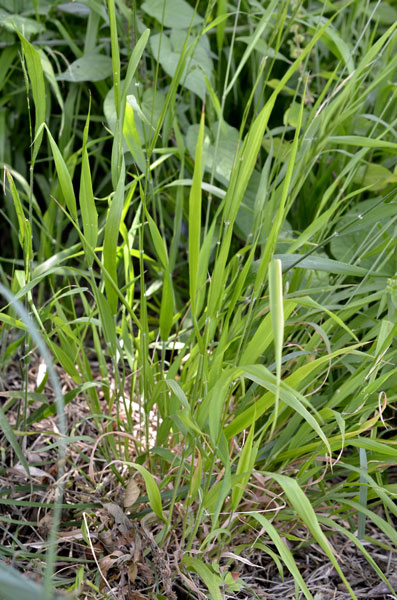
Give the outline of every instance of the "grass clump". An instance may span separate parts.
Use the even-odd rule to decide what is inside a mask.
[[[21,569],[40,578],[40,586],[29,580],[28,596],[52,598],[65,591],[79,598],[322,598],[350,598],[395,595],[396,493],[395,387],[396,280],[396,11],[392,2],[324,2],[285,0],[191,3],[181,0],[148,3],[19,1],[2,3],[0,158],[3,168],[1,286],[2,460],[0,502],[3,506],[0,575],[6,598],[23,598]]]

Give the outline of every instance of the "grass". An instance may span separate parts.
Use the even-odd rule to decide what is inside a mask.
[[[383,596],[397,593],[391,567],[396,555],[396,305],[397,58],[396,7],[392,1],[303,2],[299,0],[192,3],[176,0],[132,4],[120,0],[62,3],[47,0],[0,2],[2,37],[0,63],[0,161],[4,170],[0,258],[1,398],[2,458],[0,576],[4,598],[53,598],[65,590],[79,598],[263,598],[267,597],[356,598],[382,584]],[[358,585],[342,555],[346,546],[354,550],[354,561],[366,561],[374,574]],[[340,590],[326,578],[319,592],[307,564],[313,562],[334,569]],[[272,576],[265,582],[252,568],[260,566]]]

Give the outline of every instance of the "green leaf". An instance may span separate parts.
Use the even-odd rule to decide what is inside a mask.
[[[215,573],[205,564],[199,559],[188,556],[184,556],[181,561],[189,570],[194,571],[198,574],[207,587],[210,593],[212,600],[222,600],[223,597],[220,590],[220,586],[222,583],[220,576]]]
[[[146,213],[151,234],[155,249],[163,270],[163,286],[160,313],[160,333],[162,341],[167,341],[172,326],[174,314],[174,300],[172,280],[169,268],[169,262],[167,248],[165,242],[162,237],[155,222],[152,218],[149,213]]]
[[[70,64],[64,72],[57,76],[57,80],[61,81],[78,82],[87,82],[85,81],[96,82],[106,79],[112,75],[112,62],[111,58],[102,54],[94,53],[87,53]]]
[[[283,298],[282,279],[282,265],[280,259],[273,259],[269,266],[269,272],[268,276],[269,280],[270,311],[274,343],[277,381],[277,388],[275,402],[274,416],[271,433],[271,436],[277,423],[279,403],[281,377],[282,359],[282,352],[284,332]]]
[[[217,443],[218,437],[222,423],[221,424],[222,411],[228,397],[228,389],[231,383],[240,377],[244,377],[254,382],[269,392],[244,411],[234,418],[232,422],[226,427],[224,433],[228,439],[234,435],[251,426],[262,416],[265,411],[274,405],[274,397],[277,392],[277,377],[262,365],[247,365],[225,371],[208,393],[200,405],[197,418],[199,426],[203,429],[207,429],[206,420],[213,443]],[[291,375],[286,381],[282,381],[280,387],[280,397],[283,402],[301,416],[317,434],[324,444],[330,454],[331,449],[327,438],[315,417],[311,413],[318,415],[313,406],[295,389],[287,381],[292,379]],[[329,360],[333,355],[326,355],[323,359]],[[312,367],[314,361],[308,366]],[[316,359],[318,364],[321,359]]]
[[[331,259],[313,254],[308,256],[293,254],[285,254],[279,255],[277,254],[273,256],[280,259],[284,270],[290,269],[291,267],[309,269],[348,276],[365,277],[368,273],[368,269],[363,268],[358,266]],[[388,275],[384,273],[378,273],[370,273],[374,276],[387,277]]]
[[[268,154],[272,153],[275,158],[284,163],[288,158],[290,154],[291,150],[291,143],[282,139],[278,137],[274,137],[270,139],[264,138],[262,144]]]
[[[51,87],[57,100],[62,112],[64,111],[64,103],[62,95],[58,85],[52,64],[43,50],[41,49],[38,50],[40,57],[44,75]],[[64,116],[62,113],[62,120],[64,120]],[[62,130],[62,124],[61,127]]]
[[[115,4],[115,0],[108,0],[107,4],[109,21],[111,54],[112,69],[114,93],[114,100],[117,117],[120,118],[121,114],[121,100],[120,93],[121,95],[120,85],[121,77],[120,73],[121,69],[120,51],[116,15]],[[113,164],[112,167],[112,178],[114,183],[119,175],[119,171],[117,171],[117,176],[114,177],[115,173],[113,171]],[[122,122],[118,121],[119,125],[117,129],[118,134],[121,130]],[[113,149],[118,145],[113,144]]]
[[[200,453],[198,457],[196,466],[193,474],[191,478],[189,486],[188,503],[189,505],[193,503],[196,499],[202,482],[202,458]]]
[[[23,16],[19,14],[11,14],[0,8],[0,28],[3,28],[10,32],[15,33],[15,28],[19,32],[23,32],[25,36],[29,37],[41,33],[44,29],[44,25],[31,18]]]
[[[162,509],[160,492],[156,483],[153,477],[149,471],[143,466],[134,462],[131,466],[139,472],[142,476],[145,482],[147,492],[149,500],[150,505],[153,511],[162,521],[166,522]]]
[[[28,463],[22,450],[19,445],[16,437],[12,428],[9,423],[7,417],[0,406],[0,428],[8,441],[25,470],[25,471],[30,479],[30,472]]]
[[[48,128],[46,128],[53,156],[61,190],[67,207],[73,220],[77,220],[77,212],[75,195],[71,177],[63,157],[59,149]]]
[[[349,334],[352,338],[358,341],[357,336],[353,332],[336,313],[329,310],[324,306],[320,304],[308,296],[301,296],[296,301],[298,305],[308,306],[317,309],[322,312],[324,312]]]
[[[160,310],[160,336],[163,341],[167,341],[168,340],[174,319],[174,297],[172,279],[169,269],[164,270],[163,287]]]
[[[240,365],[245,365],[254,364],[260,356],[269,346],[273,340],[273,334],[271,322],[271,315],[269,314],[264,317],[259,325],[258,325],[254,335],[250,341],[249,341],[244,350],[240,360]],[[285,300],[283,309],[284,313],[284,318],[287,319],[295,308],[296,306],[296,302],[289,300]]]
[[[87,18],[91,12],[90,8],[81,2],[74,0],[70,0],[72,1],[63,2],[57,6],[57,10],[64,13],[73,15],[78,18]]]
[[[18,191],[15,185],[14,180],[8,168],[6,166],[5,170],[9,184],[12,198],[14,203],[14,207],[17,215],[19,230],[18,236],[22,248],[27,250],[25,256],[25,260],[28,261],[33,257],[32,240],[30,233],[30,223],[25,217]]]
[[[253,512],[251,516],[257,520],[269,536],[276,546],[282,560],[293,576],[307,599],[312,600],[313,598],[304,581],[301,575],[291,552],[280,536],[273,524],[267,520],[265,516],[259,513]]]
[[[285,125],[289,125],[295,128],[298,126],[299,122],[301,108],[300,104],[296,102],[292,102],[284,114],[283,118],[283,122]],[[307,113],[305,111],[303,114],[303,125],[305,122],[307,117]],[[284,141],[280,140],[280,142],[282,141],[282,144],[287,146],[288,149],[291,145]]]
[[[160,260],[162,269],[167,269],[169,263],[168,258],[168,254],[165,242],[162,237],[158,228],[155,222],[148,212],[146,212],[146,217],[148,221],[150,231],[153,242],[157,256]]]
[[[381,190],[388,186],[391,183],[397,183],[397,175],[393,174],[390,170],[383,166],[375,163],[371,163],[367,165],[359,167],[353,179],[354,182],[365,187],[370,186],[376,191]]]
[[[272,47],[267,45],[263,39],[256,39],[254,50],[265,56],[273,59],[280,60],[285,62],[290,63],[290,60],[285,56],[279,52],[276,52]],[[247,45],[251,43],[255,36],[251,35],[252,36],[240,36],[235,39],[237,40],[246,43]]]
[[[253,369],[259,368],[263,371],[260,376],[259,384],[270,391],[261,397],[242,412],[234,417],[231,423],[225,427],[225,436],[229,439],[251,426],[254,421],[262,416],[274,404],[273,395],[276,389],[275,382],[275,376],[271,373],[262,365],[249,365],[242,368],[245,374],[253,374]],[[321,357],[299,368],[284,380],[281,385],[280,394],[284,402],[291,406],[294,404],[294,409],[298,411],[306,420],[306,413],[300,412],[300,405],[307,406],[307,401],[297,391],[304,382],[307,377],[312,376],[315,371],[334,358],[348,353],[358,348],[360,344],[351,347],[343,348]],[[311,427],[320,432],[319,435],[324,442],[324,435],[315,420]],[[266,329],[271,331],[270,316],[268,314],[269,319],[266,324]],[[294,394],[299,400],[298,404],[290,401],[294,398]],[[289,391],[283,398],[284,389]],[[268,337],[268,345],[271,341],[270,335],[270,342]],[[329,444],[326,440],[325,445]]]
[[[204,131],[204,121],[205,115],[203,110],[201,117],[199,134],[196,147],[195,156],[195,162],[193,178],[193,182],[189,196],[189,290],[193,313],[196,318],[195,310],[197,298],[197,288],[198,270],[201,236],[201,210],[202,194],[201,190],[202,172],[202,155]]]
[[[378,235],[380,244],[386,240],[392,240],[394,236],[393,230],[395,226],[397,211],[397,203],[393,202],[387,204],[383,203],[380,204],[371,199],[362,201],[339,219],[338,226],[339,234],[332,237],[330,245],[332,255],[339,261],[351,264],[354,259],[359,260],[360,268],[371,269],[374,263],[374,256],[366,256],[366,250],[368,246],[373,249],[373,241]],[[395,272],[397,266],[396,257],[392,255],[388,261],[382,265],[383,270],[390,269],[391,273]]]
[[[146,46],[150,34],[150,30],[146,29],[138,40],[135,45],[128,64],[127,71],[123,85],[121,87],[121,105],[124,106],[124,104],[127,99],[127,95],[131,85],[133,81],[133,78],[144,50]]]
[[[94,291],[99,312],[102,327],[105,339],[110,348],[113,355],[115,355],[117,348],[117,338],[115,325],[113,316],[110,304],[106,299],[102,292],[98,288],[94,287]],[[105,287],[106,285],[106,279],[105,281]]]
[[[196,288],[198,292],[198,297],[196,307],[196,316],[201,313],[206,297],[207,287],[206,283],[208,276],[208,270],[210,256],[216,223],[215,219],[210,228],[201,245],[199,255]],[[204,189],[202,184],[201,187]]]
[[[186,61],[183,71],[180,76],[180,84],[198,96],[204,101],[207,89],[204,77],[204,73],[211,81],[213,68],[208,39],[202,36],[197,43],[191,35],[188,40],[189,48],[185,55]],[[150,44],[153,56],[155,60],[159,60],[162,67],[167,74],[173,78],[176,73],[177,69],[186,40],[186,32],[179,30],[173,28],[169,36],[164,33],[151,36],[150,40]]]
[[[165,382],[167,385],[172,391],[178,399],[183,407],[189,411],[190,411],[190,406],[187,398],[183,390],[179,384],[178,383],[178,382],[172,379],[166,379]]]
[[[319,231],[323,230],[324,226],[328,223],[335,212],[337,207],[336,205],[332,205],[329,209],[315,219],[298,237],[292,244],[288,249],[287,253],[292,254]]]
[[[368,17],[370,16],[381,24],[387,25],[391,25],[397,22],[397,8],[392,4],[393,0],[387,0],[384,2],[379,3],[375,1],[369,3],[363,7],[363,11]],[[375,10],[375,16],[373,11]]]
[[[145,114],[141,108],[135,95],[133,94],[128,94],[126,98],[127,102],[134,112],[134,114],[138,116],[141,121],[147,125],[152,129],[153,129],[148,118],[147,118]]]
[[[215,121],[209,129],[205,128],[203,140],[203,161],[205,170],[211,173],[213,172],[216,179],[226,186],[228,185],[236,157],[236,153],[239,137],[239,133],[237,129],[231,126],[224,121]],[[200,125],[190,125],[187,131],[186,138],[186,145],[191,156],[194,157],[197,144]],[[215,140],[217,140],[217,144],[215,146]]]
[[[379,148],[396,152],[397,148],[397,143],[390,142],[376,138],[376,139],[371,138],[362,136],[352,135],[347,135],[343,136],[330,136],[327,141],[332,144],[355,146],[360,147],[375,148]]]
[[[296,60],[277,84],[275,90],[253,122],[239,152],[239,158],[230,183],[225,199],[225,206],[223,216],[228,225],[214,268],[209,291],[208,308],[209,319],[214,319],[219,308],[220,301],[225,284],[225,275],[226,265],[229,254],[233,228],[231,226],[235,219],[248,184],[254,170],[267,125],[278,96],[294,73],[298,70],[300,64],[311,50],[325,28],[321,28],[313,37]],[[299,141],[299,128],[297,128],[294,142],[295,152]],[[287,195],[289,186],[285,185],[282,194]],[[267,258],[264,262],[265,274],[268,266]],[[295,160],[289,162],[290,172]],[[291,174],[289,172],[288,183]]]
[[[214,386],[209,392],[200,406],[198,416],[198,422],[200,427],[204,428],[206,420],[208,419],[209,430],[212,442],[216,444],[217,442],[222,423],[222,411],[228,398],[228,389],[233,378],[237,378],[242,371],[234,368],[232,371],[228,370],[221,376]]]
[[[2,600],[43,600],[46,596],[44,588],[20,573],[20,572],[4,562],[0,560],[0,582],[1,596]],[[65,596],[55,595],[51,595],[49,598],[47,595],[48,600],[60,600]]]
[[[87,143],[89,126],[90,112],[90,106],[89,108],[83,135],[82,160],[80,184],[79,201],[83,224],[83,232],[89,246],[94,251],[97,243],[98,229],[98,216],[93,193],[90,166],[87,149]],[[92,265],[94,257],[92,253],[86,253],[86,259],[89,265]]]
[[[372,520],[375,525],[379,530],[384,532],[395,546],[397,543],[397,533],[395,527],[380,516],[375,512],[367,508],[361,504],[353,500],[345,498],[343,502],[354,509],[359,513],[361,513]]]
[[[365,509],[367,508],[368,494],[368,480],[366,476],[368,475],[368,465],[367,454],[365,448],[359,448],[360,466],[360,486],[359,501],[361,506]],[[364,540],[365,532],[366,515],[362,512],[359,512],[358,519],[358,530],[357,535],[358,539],[362,541]]]
[[[113,282],[117,284],[117,246],[120,228],[121,219],[124,202],[124,178],[125,180],[124,168],[122,168],[117,186],[113,196],[106,221],[103,248],[103,257],[104,265]],[[108,277],[105,277],[105,286],[107,296],[112,313],[116,315],[117,309],[117,295]]]
[[[234,72],[233,76],[224,93],[227,96],[235,84],[244,66],[248,60],[255,47],[268,25],[273,13],[278,0],[274,0],[267,5],[263,15],[258,23],[256,23],[254,34],[250,40],[238,65]]]
[[[75,360],[70,355],[63,347],[51,342],[49,346],[57,361],[62,367],[72,378],[77,385],[82,383],[81,377],[77,369],[75,364]]]
[[[46,96],[43,69],[39,53],[25,38],[21,33],[17,32],[22,44],[25,59],[31,85],[35,109],[35,138],[33,148],[33,162],[35,161],[41,144],[43,133],[42,126],[45,120],[46,108]],[[1,15],[0,20],[1,23]]]
[[[142,149],[142,144],[135,124],[134,111],[130,104],[126,101],[123,125],[123,137],[131,153],[141,172],[145,174],[146,168],[146,161],[144,152]]]
[[[254,297],[258,296],[263,285],[263,280],[273,253],[284,222],[286,217],[287,209],[287,200],[290,194],[290,189],[293,178],[300,139],[300,133],[302,125],[303,116],[304,98],[306,94],[308,80],[306,76],[304,87],[305,91],[301,100],[300,111],[298,117],[293,140],[291,148],[291,152],[287,163],[285,175],[283,182],[280,186],[281,188],[281,194],[277,201],[278,206],[275,219],[273,221],[263,253],[260,262],[254,286],[253,293]],[[308,49],[310,43],[300,56],[301,58],[304,52]],[[275,91],[272,95],[272,98],[277,92],[277,87]],[[286,75],[280,83],[281,84],[286,77]],[[322,29],[316,34],[319,35]],[[272,258],[280,258],[276,256]]]
[[[241,481],[232,487],[232,512],[235,512],[245,491],[254,466],[257,450],[257,446],[253,447],[253,440],[255,427],[251,426],[248,436],[245,442],[237,465],[236,474],[242,476]]]
[[[284,490],[291,504],[295,509],[297,513],[330,560],[353,598],[357,600],[357,598],[350,586],[339,565],[335,557],[335,552],[328,541],[320,526],[315,512],[312,506],[296,480],[281,474],[269,472],[265,472],[266,475],[276,480]]]
[[[154,18],[165,27],[168,27],[174,29],[187,29],[192,24],[193,26],[202,23],[203,20],[191,6],[184,0],[151,0],[149,1],[145,1],[141,6],[142,10]]]
[[[285,381],[282,381],[280,387],[280,397],[283,402],[297,413],[301,415],[308,424],[317,434],[331,455],[331,450],[328,439],[313,414],[318,416],[318,412],[314,409],[313,405],[310,405],[305,397]],[[267,368],[262,365],[253,365],[244,367],[244,376],[266,389],[270,391],[273,396],[277,394],[278,384],[277,379]],[[254,418],[260,416],[256,412],[256,406],[251,407],[254,409]],[[311,410],[309,411],[306,406]]]
[[[319,16],[311,16],[311,21],[315,23],[316,27],[320,27],[328,23],[328,27],[321,36],[321,40],[332,53],[339,59],[343,61],[347,68],[349,75],[353,73],[355,69],[352,53],[347,42],[340,36],[336,28],[323,17]]]

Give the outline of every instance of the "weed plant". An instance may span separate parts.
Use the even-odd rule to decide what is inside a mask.
[[[0,0],[0,161],[2,168],[0,287],[2,463],[0,577],[4,598],[53,598],[56,588],[75,592],[79,598],[265,598],[270,588],[245,575],[244,568],[269,561],[294,579],[296,597],[312,599],[315,592],[303,576],[296,553],[312,547],[339,573],[347,597],[358,598],[333,545],[337,536],[356,549],[391,595],[397,592],[367,546],[396,555],[396,443],[395,439],[397,266],[396,239],[397,62],[396,5],[391,1],[238,0],[189,3],[184,0],[107,1]],[[128,537],[131,532],[132,523],[144,546],[135,553],[95,543],[98,526]],[[24,579],[11,565],[43,577],[41,585]],[[39,513],[48,512],[48,536],[38,533]],[[145,568],[155,574],[144,589]],[[8,372],[19,372],[19,378],[11,386]],[[78,542],[61,540],[75,530]],[[120,579],[110,576],[116,563]]]

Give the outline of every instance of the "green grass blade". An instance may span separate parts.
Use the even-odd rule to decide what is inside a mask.
[[[352,53],[347,42],[338,34],[337,30],[333,25],[329,25],[327,29],[322,36],[321,40],[325,45],[334,55],[345,63],[349,74],[353,73],[355,69]],[[325,17],[314,16],[311,20],[317,27],[322,24],[326,23]],[[313,27],[312,31],[314,31]]]
[[[20,244],[24,252],[24,256],[26,267],[25,275],[27,276],[27,271],[29,262],[33,257],[32,239],[30,223],[28,219],[25,218],[21,200],[13,178],[8,168],[5,166],[5,173],[6,173],[17,217],[19,228],[18,236]]]
[[[286,476],[277,473],[265,472],[267,476],[271,477],[277,481],[284,490],[290,502],[295,509],[297,513],[330,560],[347,588],[353,599],[358,600],[342,571],[335,557],[335,552],[326,537],[321,528],[314,510],[307,497],[301,489],[297,481]]]
[[[216,36],[218,49],[219,53],[223,48],[225,32],[226,22],[227,17],[228,19],[227,8],[227,0],[218,0],[217,5],[217,16],[215,20],[217,21],[217,27]]]
[[[236,511],[248,483],[255,461],[257,450],[257,445],[253,446],[254,432],[254,426],[251,426],[248,436],[243,447],[236,471],[236,474],[243,476],[240,482],[232,488],[232,512]]]
[[[26,39],[20,32],[17,32],[22,44],[23,51],[32,88],[32,92],[35,108],[35,129],[32,159],[34,164],[41,144],[44,130],[40,129],[45,120],[46,110],[46,96],[43,69],[39,52]]]
[[[122,88],[121,95],[121,109],[123,110],[126,102],[128,91],[145,48],[150,34],[150,30],[146,29],[136,43],[133,51],[129,60],[126,74]]]
[[[1,407],[0,408],[0,428],[8,441],[12,447],[15,453],[22,465],[25,471],[29,478],[31,478],[30,472],[29,465],[21,448],[18,443],[17,439],[12,428],[9,423],[6,416]]]
[[[272,436],[277,423],[279,406],[279,400],[281,379],[282,357],[282,352],[284,333],[283,295],[282,282],[282,267],[280,259],[273,259],[269,266],[269,276],[270,313],[271,318],[275,352],[276,371],[277,381],[277,388],[275,402],[274,416],[270,436]]]
[[[119,118],[121,110],[121,99],[120,82],[121,78],[120,69],[120,56],[115,8],[115,4],[114,0],[108,0],[108,10],[111,41],[112,71],[113,69],[114,98],[117,117]]]
[[[164,270],[163,287],[160,311],[160,335],[163,342],[168,340],[174,319],[174,299],[172,279],[169,269]]]
[[[351,146],[372,148],[388,150],[395,152],[397,151],[397,143],[389,142],[384,140],[378,139],[373,139],[368,137],[352,135],[347,136],[330,136],[328,139],[329,143],[334,143],[338,145],[346,145]]]
[[[150,231],[153,242],[157,256],[160,261],[162,269],[166,270],[169,264],[168,255],[166,245],[155,222],[148,212],[146,212],[146,217],[148,221]]]
[[[240,151],[237,166],[234,170],[225,199],[224,222],[227,227],[221,247],[214,269],[209,292],[208,309],[209,316],[215,319],[225,282],[225,272],[232,236],[232,227],[250,178],[254,169],[267,125],[277,99],[289,80],[296,71],[326,29],[328,25],[324,25],[313,37],[279,82],[271,96],[251,125]],[[262,262],[264,271],[267,272],[268,262],[272,253],[275,242],[275,233],[279,230],[281,223],[275,223],[272,243],[268,246],[268,250]],[[284,185],[285,198],[288,191],[288,186]],[[297,145],[299,139],[295,134],[295,144]],[[292,168],[294,159],[289,162]],[[282,217],[283,210],[279,213]]]
[[[240,432],[250,427],[256,418],[260,418],[273,404],[273,394],[269,392],[259,399],[233,419],[231,423],[225,427],[225,436],[229,439]],[[296,392],[305,381],[306,377],[312,376],[315,371],[331,360],[352,351],[361,345],[357,345],[335,351],[320,358],[298,369],[284,380],[282,384],[280,393],[282,393],[283,385],[286,384]],[[266,377],[266,385],[275,379],[274,375],[269,375],[267,369],[259,376]],[[253,373],[253,368],[265,369],[262,365],[248,366],[244,367],[245,372]],[[267,326],[270,327],[270,319]],[[273,389],[276,389],[273,382]],[[283,401],[288,401],[288,398]]]
[[[197,317],[196,311],[197,293],[197,282],[199,275],[198,271],[201,234],[201,211],[202,193],[201,189],[202,175],[202,154],[204,131],[205,114],[203,109],[201,116],[200,125],[195,154],[195,162],[193,178],[193,182],[189,196],[189,287],[193,316]]]
[[[276,546],[282,560],[298,584],[304,595],[309,600],[313,600],[313,596],[308,589],[301,575],[291,552],[287,546],[282,540],[274,525],[267,520],[262,514],[253,512],[251,517],[255,518],[272,540]]]
[[[93,289],[98,307],[99,314],[105,340],[111,350],[112,355],[114,356],[116,352],[117,346],[117,338],[113,315],[111,310],[110,303],[106,299],[103,293],[97,287],[93,285]],[[105,284],[106,286],[106,279]]]
[[[222,600],[223,597],[220,590],[220,585],[221,581],[219,576],[212,571],[208,566],[199,559],[188,556],[184,556],[182,560],[182,564],[186,566],[190,570],[195,571],[200,577],[207,587],[211,596],[212,600]]]
[[[123,137],[126,142],[131,153],[141,172],[145,174],[146,168],[146,160],[142,145],[135,123],[134,113],[133,109],[127,101],[125,107],[123,125]]]
[[[204,238],[203,242],[200,249],[199,255],[197,279],[197,287],[198,299],[196,305],[196,314],[198,315],[201,313],[206,297],[207,290],[206,281],[208,277],[208,270],[210,256],[216,223],[214,221]]]
[[[247,62],[250,56],[255,49],[257,43],[263,34],[273,14],[275,6],[277,5],[278,0],[273,0],[266,8],[266,10],[259,23],[257,23],[255,28],[255,32],[250,42],[245,50],[243,55],[239,63],[229,84],[224,92],[224,95],[227,96],[237,81],[244,66]]]
[[[290,190],[300,139],[300,133],[302,125],[303,115],[304,96],[306,95],[307,83],[306,79],[305,89],[299,109],[298,120],[296,125],[294,138],[290,154],[289,155],[286,174],[282,185],[282,189],[276,216],[267,241],[259,266],[254,286],[253,294],[254,298],[257,298],[263,285],[264,275],[268,267],[269,262],[276,246],[276,241],[281,229],[282,224],[286,216],[286,208],[287,200]]]
[[[241,365],[250,365],[255,363],[261,355],[270,345],[273,340],[272,322],[272,318],[270,314],[267,314],[263,319],[257,328],[251,340],[247,344],[242,354],[240,362]],[[291,300],[285,300],[283,306],[284,319],[288,319],[288,318],[296,307],[297,303]]]
[[[166,245],[155,222],[150,215],[146,211],[146,216],[148,220],[149,227],[153,243],[163,271],[163,285],[160,312],[160,336],[163,341],[167,341],[172,326],[174,315],[174,300],[173,287],[169,264],[168,254]]]
[[[380,578],[388,587],[393,594],[395,591],[381,569],[374,560],[359,539],[347,529],[338,523],[333,519],[325,517],[319,517],[319,522],[323,523],[332,529],[335,529],[347,537],[359,550]]]
[[[124,169],[122,167],[117,186],[112,199],[107,218],[105,228],[103,250],[103,258],[104,266],[114,282],[117,283],[117,246],[120,228],[121,219],[124,202],[124,193],[125,187],[124,182],[125,178]],[[106,293],[112,313],[116,315],[117,309],[117,295],[108,277],[105,277],[105,283]]]
[[[395,527],[380,516],[375,512],[365,507],[359,503],[349,499],[343,499],[344,503],[353,508],[360,514],[361,513],[373,521],[374,524],[382,531],[383,531],[393,544],[396,545],[397,543],[397,533]]]
[[[368,492],[368,484],[366,476],[368,472],[368,466],[366,448],[359,448],[360,464],[360,486],[359,501],[361,506],[366,509],[367,508]],[[358,516],[358,531],[357,536],[360,541],[364,540],[365,532],[366,517],[365,513],[361,511]]]
[[[98,229],[98,216],[94,199],[92,184],[90,167],[87,147],[90,113],[90,105],[83,134],[82,159],[79,198],[79,202],[83,224],[83,231],[88,244],[93,252],[97,246]],[[86,256],[87,263],[92,266],[94,256],[87,251]]]
[[[324,312],[332,319],[350,335],[354,340],[358,341],[357,337],[354,333],[336,313],[331,311],[324,306],[317,302],[309,296],[305,296],[297,299],[296,304],[315,308],[320,311]]]
[[[46,127],[49,140],[61,189],[65,202],[71,216],[75,220],[77,220],[77,213],[76,200],[72,180],[64,159],[59,149],[48,128]]]
[[[321,271],[348,276],[364,277],[370,273],[368,269],[351,264],[319,256],[312,255],[308,256],[296,254],[275,254],[274,257],[280,259],[283,267],[283,271],[296,267]],[[388,277],[388,273],[380,273],[375,271],[371,273],[372,276],[377,277]]]
[[[139,464],[135,463],[130,465],[139,472],[142,476],[145,482],[147,492],[149,500],[150,505],[153,511],[162,521],[166,522],[163,512],[162,508],[160,492],[158,487],[151,473],[143,466]]]

